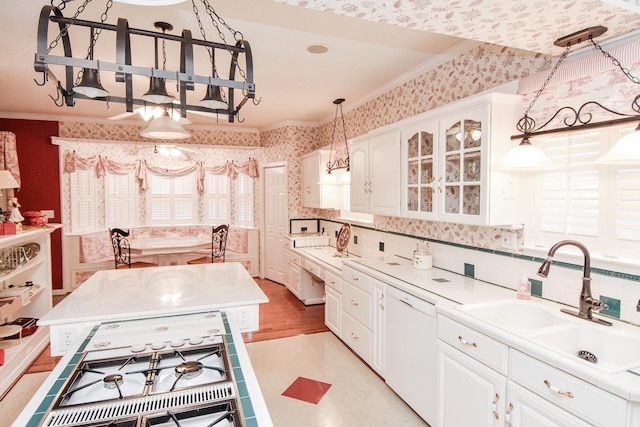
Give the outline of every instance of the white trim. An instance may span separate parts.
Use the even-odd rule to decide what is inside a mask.
[[[198,144],[194,144],[174,142],[131,141],[107,140],[80,138],[51,137],[51,141],[53,145],[62,145],[65,143],[79,143],[114,144],[121,144],[145,146],[168,145],[176,145],[181,147],[215,149],[225,149],[243,151],[251,151],[256,150],[263,151],[265,147],[257,146],[238,146]]]

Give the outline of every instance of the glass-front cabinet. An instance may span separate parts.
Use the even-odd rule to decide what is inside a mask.
[[[518,96],[492,93],[479,95],[424,114],[421,121],[416,118],[402,128],[402,216],[422,219],[481,225],[507,225],[521,223],[518,198],[519,176],[491,170],[491,165],[500,161],[506,152],[517,143],[510,140],[510,135],[515,132],[515,124],[521,111],[521,102]]]

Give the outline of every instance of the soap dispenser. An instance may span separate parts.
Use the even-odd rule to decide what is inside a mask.
[[[530,300],[531,296],[531,283],[526,276],[523,275],[521,279],[519,280],[517,288],[517,299],[526,300]]]

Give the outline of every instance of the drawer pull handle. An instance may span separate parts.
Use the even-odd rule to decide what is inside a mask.
[[[352,280],[356,282],[360,280],[358,279],[360,278],[352,276]]]
[[[505,418],[506,426],[507,427],[513,427],[512,423],[510,421],[510,416],[511,412],[513,409],[514,408],[512,403],[509,403],[509,406],[506,412]]]
[[[496,420],[499,420],[499,415],[497,411],[497,402],[499,401],[500,397],[498,393],[496,393],[495,397],[492,404],[492,411],[494,416]]]
[[[468,346],[477,347],[477,344],[474,342],[469,342],[461,336],[458,337],[458,338],[460,342],[464,345]]]
[[[546,380],[544,380],[544,384],[553,392],[557,394],[564,395],[570,398],[571,398],[575,397],[573,393],[568,391],[562,391],[556,387],[552,385],[550,381]]]
[[[351,338],[355,340],[358,340],[358,336],[357,336],[353,333],[351,333]]]
[[[357,302],[353,300],[351,300],[351,302],[352,306],[356,306],[357,307],[359,305],[358,302]]]

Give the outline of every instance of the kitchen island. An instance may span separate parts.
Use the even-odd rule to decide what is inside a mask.
[[[228,262],[212,264],[168,266],[147,268],[98,271],[39,320],[38,325],[50,326],[51,355],[61,355],[72,346],[74,340],[91,327],[104,321],[145,318],[190,313],[218,309],[224,309],[230,317],[235,317],[242,333],[258,330],[258,304],[268,303],[268,298],[240,263]]]

